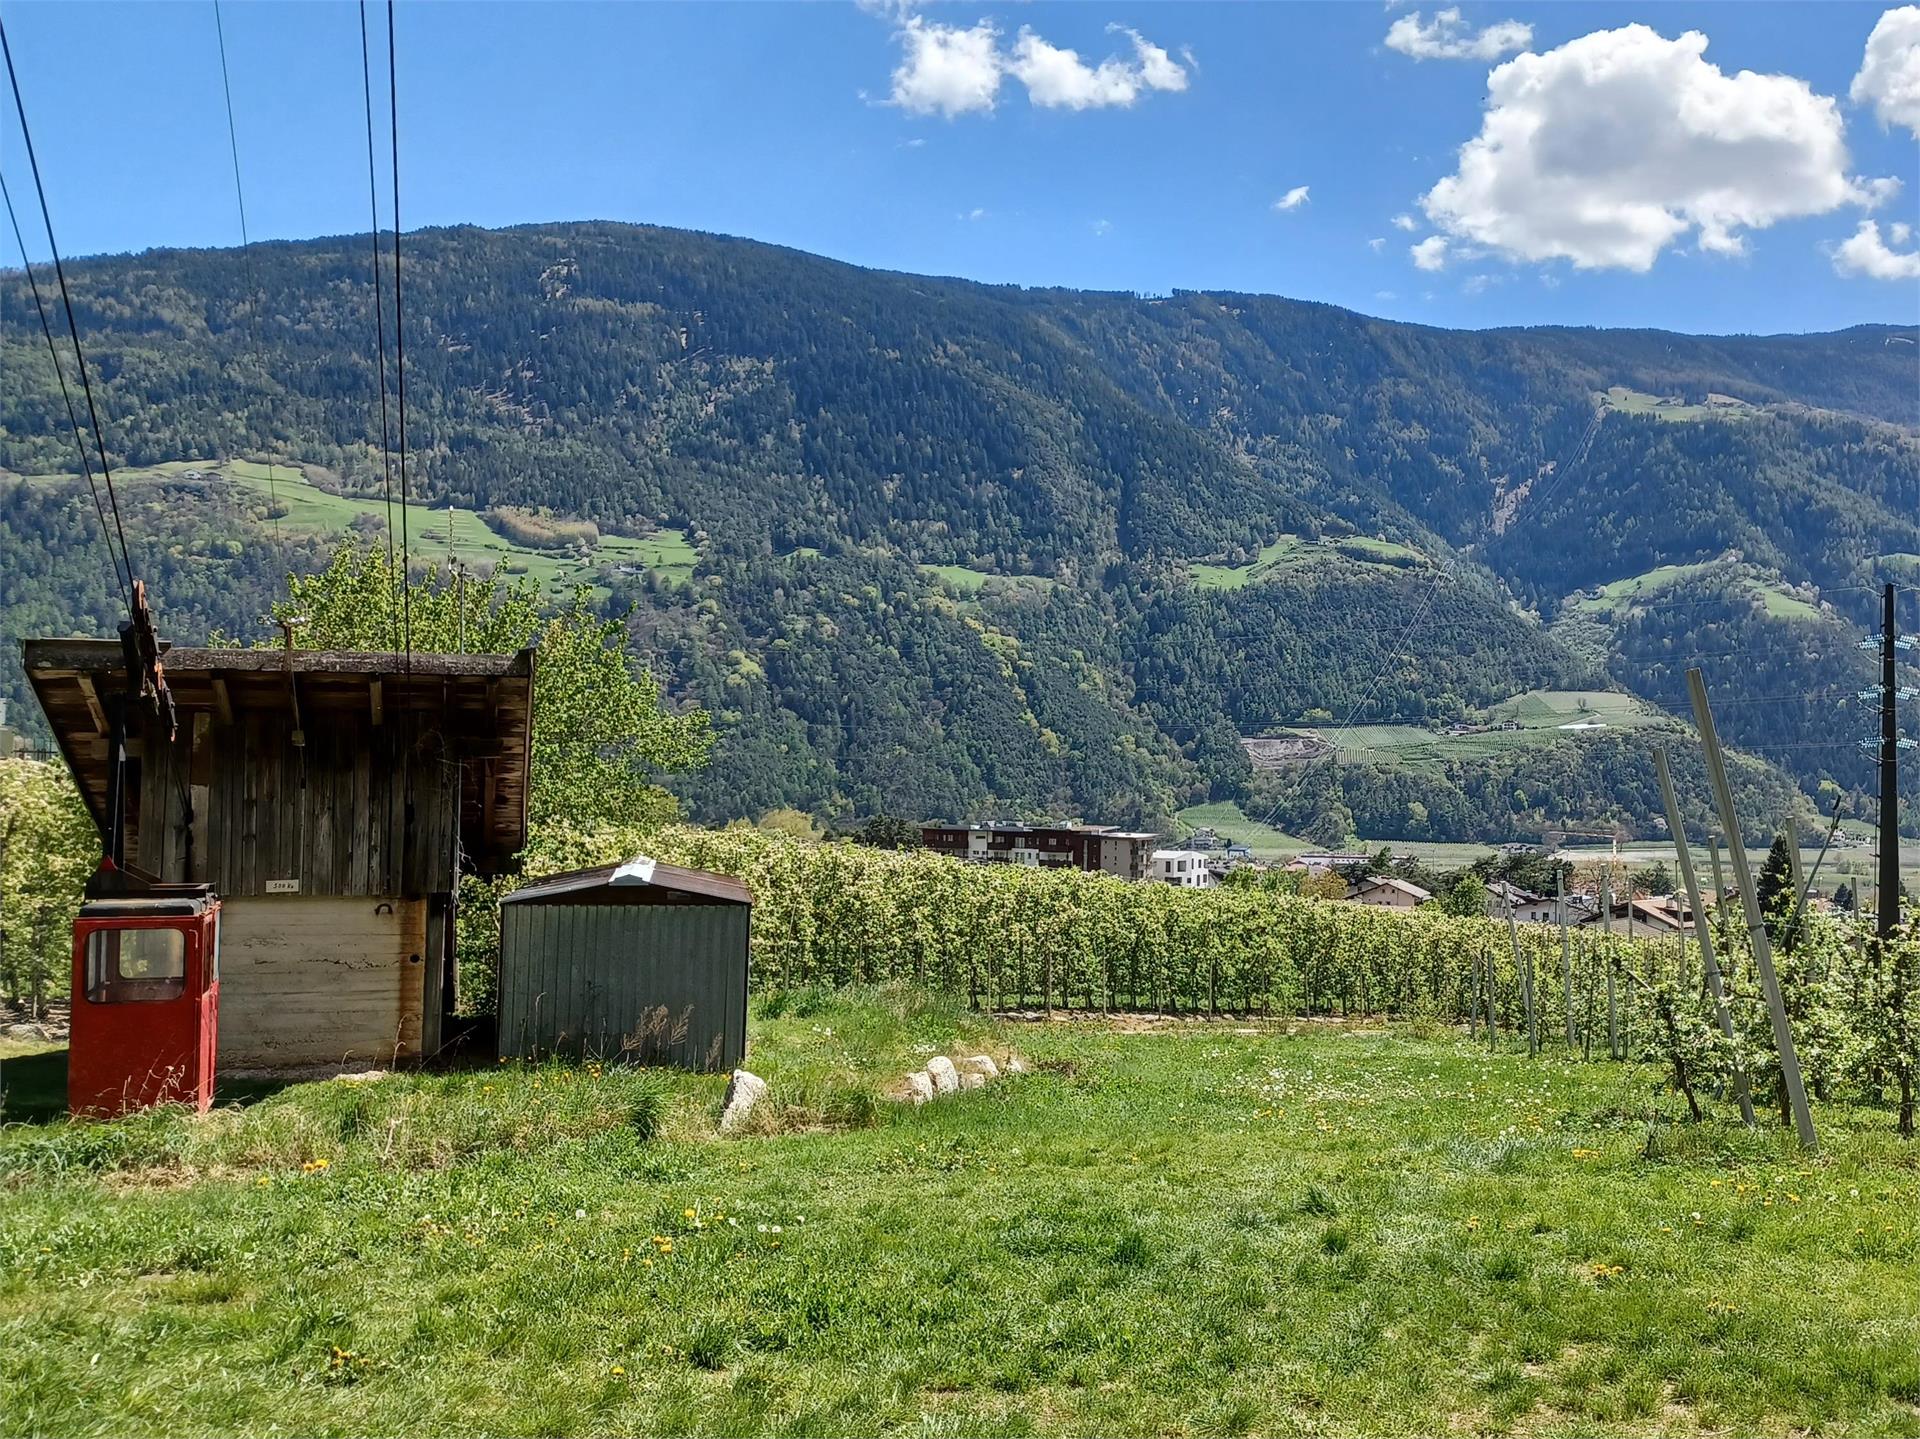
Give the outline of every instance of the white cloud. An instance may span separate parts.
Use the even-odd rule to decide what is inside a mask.
[[[1188,68],[1194,64],[1190,50],[1182,53],[1187,66],[1174,61],[1166,50],[1149,42],[1135,30],[1120,25],[1110,25],[1109,33],[1124,33],[1133,41],[1142,82],[1149,89],[1170,92],[1185,91],[1189,82]]]
[[[908,15],[895,33],[904,50],[902,62],[892,75],[891,102],[914,114],[940,114],[950,119],[969,112],[993,110],[1001,80],[1002,66],[997,47],[998,30],[986,19],[967,29],[931,22],[920,16]]]
[[[1374,292],[1374,299],[1381,301],[1391,301],[1397,299],[1397,293],[1391,290],[1378,290]]]
[[[1410,214],[1403,213],[1393,216],[1390,222],[1394,227],[1406,232],[1411,232],[1418,228],[1418,221]]]
[[[1026,86],[1031,103],[1048,108],[1081,109],[1131,106],[1146,90],[1175,91],[1186,89],[1188,73],[1163,50],[1128,29],[1136,50],[1133,62],[1110,56],[1096,67],[1085,63],[1075,50],[1052,44],[1024,26],[1005,65],[1006,71]]]
[[[1878,20],[1867,42],[1860,70],[1853,81],[1848,95],[1855,104],[1870,105],[1883,124],[1903,126],[1920,136],[1920,6],[1908,5],[1886,11]]]
[[[1382,253],[1387,242],[1385,237],[1372,237],[1367,242],[1370,249],[1375,253]]]
[[[1532,39],[1532,28],[1526,23],[1510,20],[1497,21],[1476,32],[1465,22],[1457,6],[1436,11],[1432,22],[1425,22],[1419,10],[1395,20],[1384,39],[1387,46],[1417,60],[1442,59],[1493,61],[1508,53],[1526,49]]]
[[[1542,54],[1523,54],[1491,71],[1481,132],[1460,149],[1455,173],[1439,181],[1421,202],[1440,230],[1520,260],[1568,259],[1578,267],[1648,270],[1662,250],[1694,232],[1699,248],[1722,255],[1743,253],[1745,231],[1874,199],[1873,191],[1848,175],[1843,122],[1836,103],[1794,77],[1742,71],[1730,77],[1702,58],[1708,38],[1694,31],[1670,41],[1643,24],[1586,35]]]
[[[1862,221],[1856,233],[1836,248],[1833,257],[1835,269],[1841,274],[1890,281],[1920,280],[1920,251],[1894,249],[1882,238],[1878,221],[1867,219]],[[1907,245],[1914,238],[1911,227],[1901,222],[1889,226],[1889,237],[1895,245]]]
[[[1430,272],[1442,270],[1447,263],[1449,242],[1445,236],[1433,235],[1409,247],[1409,253],[1417,269]]]
[[[1074,50],[1053,44],[1026,27],[1021,30],[1011,52],[1001,49],[999,29],[987,18],[968,28],[936,22],[912,12],[910,0],[876,0],[865,8],[896,19],[895,37],[902,48],[901,64],[893,71],[890,103],[915,114],[947,117],[994,110],[1003,78],[1011,76],[1026,86],[1030,102],[1039,107],[1077,109],[1130,106],[1147,93],[1185,91],[1196,63],[1188,51],[1178,60],[1131,28],[1115,25],[1108,30],[1129,37],[1133,58],[1112,56],[1092,67]]]
[[[1093,233],[1097,236],[1104,236],[1112,231],[1113,226],[1110,220],[1103,218],[1094,221],[1091,226]]]
[[[1308,185],[1300,185],[1291,188],[1282,196],[1274,201],[1272,207],[1277,212],[1287,212],[1295,210],[1309,203],[1310,194]]]
[[[977,222],[986,218],[988,214],[987,210],[981,207],[975,207],[970,210],[961,212],[955,218],[968,222]]]

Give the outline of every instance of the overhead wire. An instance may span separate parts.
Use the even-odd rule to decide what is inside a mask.
[[[383,487],[386,515],[389,577],[404,587],[407,581],[406,568],[396,569],[391,433],[389,420],[384,298],[381,265],[380,240],[366,0],[358,0],[363,70],[363,97],[365,110],[371,227],[370,266],[372,274],[383,471]],[[398,607],[391,608],[395,652],[402,649]]]
[[[9,188],[0,172],[0,194],[4,199],[13,233],[22,256],[22,264],[32,295],[88,488],[101,525],[102,539],[106,546],[116,586],[121,589],[130,614],[132,610],[131,577],[123,577],[123,561],[114,548],[113,531],[94,471],[41,293],[26,248]]]
[[[411,568],[408,552],[408,521],[406,375],[404,356],[404,306],[402,289],[399,142],[394,0],[388,0],[387,11],[390,123],[392,158],[392,202],[395,309],[395,351],[399,455],[398,465],[402,510],[402,557]],[[407,672],[410,678],[412,643],[410,585],[403,574],[403,626]]]
[[[242,244],[243,265],[249,297],[248,313],[250,333],[256,362],[265,374],[266,361],[260,333],[259,310],[264,301],[264,295],[259,288],[252,254],[237,140],[237,129],[232,98],[220,0],[213,0],[213,7],[229,135],[231,159]],[[270,453],[266,460],[270,515],[276,546],[281,543],[280,514],[274,465]]]
[[[130,619],[133,611],[132,567],[98,411],[72,305],[70,290],[51,222],[44,186],[4,23],[0,19],[0,54],[4,55],[9,80],[40,207],[88,412],[113,522],[127,576],[127,602]]]

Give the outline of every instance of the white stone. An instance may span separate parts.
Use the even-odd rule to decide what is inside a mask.
[[[933,1081],[925,1071],[919,1071],[905,1076],[906,1097],[916,1106],[923,1104],[933,1099],[935,1091]]]
[[[1023,1075],[1030,1072],[1030,1067],[1027,1062],[1017,1056],[1011,1056],[1007,1063],[1006,1072],[1015,1075]]]
[[[999,1078],[1000,1070],[996,1063],[990,1056],[982,1054],[964,1058],[958,1061],[958,1068],[964,1073],[975,1073],[989,1080]]]
[[[964,1090],[970,1090],[984,1087],[988,1082],[986,1076],[976,1071],[969,1070],[959,1073],[958,1077],[960,1086]]]
[[[955,1066],[951,1060],[944,1056],[936,1055],[927,1062],[926,1071],[938,1093],[953,1093],[959,1089],[959,1078]]]
[[[746,1121],[756,1103],[766,1094],[768,1087],[764,1080],[746,1070],[734,1070],[725,1095],[723,1112],[719,1126],[722,1133],[734,1131]]]

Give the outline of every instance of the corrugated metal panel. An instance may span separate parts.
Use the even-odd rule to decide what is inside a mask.
[[[551,1053],[586,1054],[701,1070],[731,1070],[744,1058],[749,910],[746,906],[662,906],[522,903],[502,907],[499,1042],[502,1055],[527,1058]]]

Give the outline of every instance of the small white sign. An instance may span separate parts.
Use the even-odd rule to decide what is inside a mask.
[[[298,894],[300,890],[300,880],[291,878],[289,879],[270,879],[265,882],[265,893],[270,895],[277,894]]]

